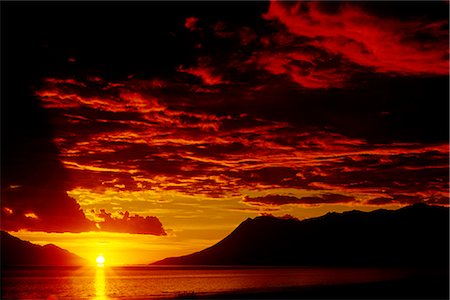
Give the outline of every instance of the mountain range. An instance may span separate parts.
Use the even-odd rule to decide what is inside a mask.
[[[88,262],[86,260],[66,250],[52,244],[48,244],[43,246],[33,244],[15,237],[4,231],[0,231],[1,245],[1,263],[2,267],[9,266],[77,266],[84,265]]]
[[[346,266],[401,266],[422,267],[427,266],[449,268],[449,209],[445,207],[416,204],[396,210],[387,210],[381,209],[370,212],[364,212],[355,210],[342,213],[329,213],[320,217],[302,220],[291,218],[286,219],[269,216],[261,216],[253,219],[249,218],[240,224],[232,233],[216,244],[206,249],[189,255],[168,258],[152,263],[156,265],[259,265]]]

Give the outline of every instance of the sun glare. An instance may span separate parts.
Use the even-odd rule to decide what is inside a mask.
[[[105,259],[103,255],[101,254],[97,256],[96,260],[97,266],[103,266],[105,262]]]

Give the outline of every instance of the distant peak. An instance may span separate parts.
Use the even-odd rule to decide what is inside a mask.
[[[427,204],[422,202],[418,202],[420,203],[415,203],[411,205],[411,207],[420,208],[430,207],[431,206]]]

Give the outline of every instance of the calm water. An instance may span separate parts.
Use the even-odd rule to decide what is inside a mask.
[[[101,299],[120,298],[147,298],[174,297],[185,294],[194,293],[198,295],[209,293],[214,293],[243,290],[331,284],[369,282],[403,278],[406,273],[400,270],[374,269],[324,268],[245,268],[217,267],[193,268],[153,267],[97,267],[95,268],[29,268],[2,270],[2,298],[40,299],[77,298]]]

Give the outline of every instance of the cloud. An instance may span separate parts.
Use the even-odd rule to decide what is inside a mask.
[[[94,230],[94,224],[87,219],[77,202],[63,191],[43,191],[39,194],[30,195],[31,189],[27,191],[4,192],[2,196],[2,206],[1,215],[2,221],[1,226],[2,230],[13,231],[24,229],[32,231],[59,232],[84,232]]]
[[[294,220],[299,221],[299,219],[289,214],[287,214],[280,216],[276,216],[270,213],[265,212],[261,212],[260,215],[260,216],[267,217],[273,217],[285,220]]]
[[[189,29],[190,31],[194,31],[198,29],[196,24],[199,20],[198,18],[194,17],[189,17],[185,19],[185,23],[184,24],[185,28]]]
[[[81,187],[100,193],[106,190],[172,192],[191,197],[240,198],[244,190],[270,194],[266,197],[247,198],[245,202],[266,205],[300,205],[333,203],[371,205],[404,205],[418,201],[446,205],[448,201],[448,16],[436,10],[436,3],[417,3],[414,9],[387,3],[251,2],[236,10],[233,3],[174,10],[169,6],[161,11],[161,5],[148,4],[151,9],[134,12],[144,17],[121,23],[129,34],[117,37],[116,30],[96,31],[114,20],[104,20],[94,13],[82,23],[63,20],[69,41],[36,21],[32,30],[12,25],[9,37],[23,37],[6,44],[14,60],[9,60],[2,106],[2,224],[11,230],[80,231],[98,230],[90,217],[67,192]],[[118,217],[105,211],[104,227],[112,230],[122,224],[135,232],[138,225],[158,231],[157,223],[152,217],[123,215]],[[312,190],[312,197],[296,198],[285,189]],[[54,20],[55,15],[42,11],[34,15]],[[30,56],[22,55],[21,49],[41,49]],[[52,41],[49,46],[34,44],[44,40]],[[157,18],[145,18],[150,10]],[[20,25],[21,18],[9,18]],[[36,101],[28,87],[34,87]]]
[[[431,205],[439,205],[450,206],[448,195],[434,195],[423,197],[423,198],[419,196],[415,195],[410,195],[394,194],[387,197],[381,197],[370,199],[365,204],[372,205],[381,205],[379,206],[388,205],[393,205],[391,204],[400,205],[409,205],[422,202]]]
[[[2,113],[2,119],[10,125],[2,127],[2,138],[1,175],[2,179],[1,192],[1,226],[3,230],[11,230],[16,231],[21,229],[38,230],[53,232],[74,232],[89,231],[92,227],[77,202],[65,193],[73,187],[68,179],[68,174],[58,157],[58,150],[52,142],[53,135],[45,113],[30,96],[28,86],[20,86],[13,94],[5,94],[6,99],[23,99],[19,102],[10,100],[5,102],[6,115]],[[53,84],[67,85],[64,80]]]
[[[281,22],[291,34],[305,39],[304,43],[332,54],[341,55],[344,59],[365,67],[372,68],[375,72],[384,73],[395,73],[409,75],[448,75],[448,20],[433,21],[417,20],[402,20],[385,17],[380,17],[365,11],[355,3],[349,3],[341,4],[335,12],[326,11],[323,4],[316,2],[297,2],[293,3],[274,1],[270,1],[268,12],[264,15],[264,19]]]
[[[209,66],[208,67],[207,59],[201,57],[199,60],[198,66],[187,67],[181,66],[177,70],[182,73],[186,73],[194,76],[200,79],[203,84],[209,86],[227,83],[222,77],[221,75],[216,72]]]
[[[104,220],[96,223],[97,227],[102,231],[117,232],[140,234],[163,235],[167,235],[161,223],[158,218],[151,216],[143,217],[138,215],[130,216],[128,210],[121,214],[122,218],[116,218],[111,216],[111,213],[107,213],[104,209],[100,209],[100,213],[96,214],[96,216]]]
[[[206,195],[214,197],[237,196],[241,188],[255,189],[276,188],[325,189],[329,192],[344,190],[350,193],[371,193],[373,198],[379,197],[377,189],[389,194],[409,190],[423,194],[428,188],[435,192],[446,190],[447,144],[399,143],[386,143],[374,144],[362,138],[351,137],[328,130],[320,130],[313,126],[303,127],[291,121],[277,121],[247,113],[225,114],[215,111],[218,95],[208,95],[205,101],[197,101],[196,93],[181,87],[183,93],[193,96],[181,101],[171,101],[172,94],[178,87],[169,81],[164,81],[164,87],[154,85],[152,80],[132,80],[104,90],[98,87],[105,102],[100,105],[95,96],[95,89],[88,93],[79,89],[80,83],[69,89],[73,96],[67,106],[55,107],[51,102],[50,107],[66,114],[68,109],[76,104],[80,106],[79,110],[70,108],[70,119],[75,119],[78,123],[67,123],[67,117],[63,118],[59,127],[61,135],[55,141],[61,152],[60,156],[72,179],[78,186],[100,190],[110,188],[131,190],[148,189],[174,190],[191,195]],[[67,86],[66,81],[47,81],[46,89],[59,90],[64,96]],[[43,105],[48,106],[48,97],[42,96]],[[431,192],[418,198],[429,197]],[[325,199],[308,199],[312,202]],[[261,102],[261,107],[269,105]]]
[[[298,3],[273,2],[260,4],[254,14],[259,22],[247,22],[247,16],[238,22],[190,12],[180,17],[176,23],[179,28],[168,34],[175,40],[183,34],[193,40],[182,50],[187,53],[169,67],[131,75],[112,77],[96,75],[44,79],[36,94],[50,115],[56,130],[53,140],[59,151],[58,157],[75,186],[97,190],[154,190],[173,191],[193,195],[225,198],[240,195],[242,189],[257,190],[284,188],[321,190],[325,194],[355,194],[354,202],[406,194],[408,190],[422,201],[448,190],[447,170],[448,136],[446,129],[448,98],[442,88],[447,82],[442,66],[447,61],[442,44],[447,35],[439,20],[410,16],[402,18],[382,16],[357,3],[331,5],[322,3]],[[325,197],[303,199],[312,203],[334,201]],[[202,34],[190,34],[182,25],[191,30],[197,30],[201,19]],[[398,203],[409,203],[409,198],[398,198]],[[392,54],[385,51],[386,47],[392,47]]]
[[[17,231],[21,230],[51,232],[72,232],[76,233],[103,230],[101,231],[132,233],[158,235],[164,235],[166,234],[161,223],[157,217],[151,216],[142,217],[138,215],[130,216],[128,212],[121,213],[122,218],[111,217],[111,213],[101,210],[97,217],[103,219],[102,221],[94,221],[87,217],[77,202],[73,198],[62,192],[56,192],[46,191],[41,195],[34,195],[34,197],[28,198],[22,193],[17,194],[5,193],[5,198],[2,197],[1,221],[1,229],[8,231]],[[50,198],[59,196],[59,199]],[[63,193],[65,197],[60,197]],[[49,197],[45,199],[39,197]],[[30,199],[25,202],[24,199]]]
[[[348,78],[348,74],[342,70],[340,72],[334,67],[327,67],[325,63],[321,63],[321,59],[319,57],[307,52],[303,52],[297,49],[298,50],[280,51],[267,50],[259,52],[255,52],[248,63],[254,63],[271,74],[276,75],[285,75],[291,80],[305,88],[312,89],[325,89],[342,87]]]
[[[367,204],[372,205],[383,205],[392,204],[394,202],[392,198],[382,197],[376,197],[378,198],[369,199],[367,202]]]
[[[116,174],[131,171],[127,169],[119,169],[112,164],[108,165],[97,165],[80,161],[65,161],[60,159],[59,152],[53,142],[55,141],[46,122],[45,116],[39,108],[33,107],[33,101],[24,97],[26,105],[14,104],[18,107],[9,105],[9,113],[18,125],[4,130],[4,136],[6,144],[2,149],[2,181],[1,194],[2,206],[1,213],[1,230],[14,231],[23,230],[53,232],[85,232],[97,230],[94,222],[86,217],[85,213],[75,199],[67,195],[67,191],[69,191],[79,184],[88,183],[98,183],[98,178],[108,180],[97,174],[106,173]],[[95,143],[87,143],[83,140],[79,150],[89,152],[111,153],[111,147],[103,147]],[[84,83],[71,80],[49,80],[48,83],[59,87],[70,86],[85,87]],[[69,156],[78,154],[73,144],[65,144],[67,140],[59,137],[59,142],[70,148]],[[26,119],[26,110],[32,110],[34,122],[30,125]],[[81,122],[88,122],[89,118],[79,115],[71,115],[71,118],[77,119]],[[81,172],[79,181],[70,180],[74,174],[73,169]],[[68,107],[64,105],[58,109],[65,111]],[[105,106],[95,106],[100,110]],[[139,223],[136,218],[131,223]],[[69,103],[71,107],[77,103]],[[76,101],[77,96],[70,101]],[[94,106],[99,103],[94,101]],[[33,132],[34,136],[29,133]]]
[[[322,204],[345,203],[355,202],[355,198],[351,196],[342,195],[338,194],[333,194],[325,194],[318,196],[303,197],[299,198],[294,196],[284,195],[270,194],[265,196],[259,197],[253,197],[245,196],[243,201],[254,205],[268,205],[277,206],[289,204],[294,204],[311,205]]]
[[[361,79],[373,77],[376,73],[391,77],[400,76],[448,76],[448,20],[444,19],[431,20],[418,16],[403,20],[398,18],[377,15],[367,10],[360,3],[339,3],[335,4],[315,2],[293,2],[271,1],[267,11],[263,14],[268,30],[259,32],[259,47],[251,46],[251,55],[244,63],[259,71],[263,70],[277,77],[288,79],[302,88],[316,90],[356,87],[355,81],[361,84]],[[240,46],[244,47],[249,44],[243,41]]]

